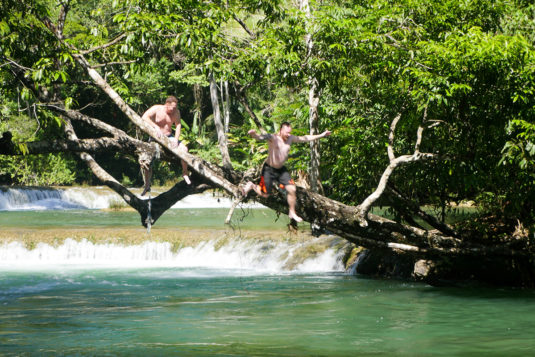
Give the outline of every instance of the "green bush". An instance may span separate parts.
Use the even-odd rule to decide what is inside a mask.
[[[48,186],[53,185],[71,185],[75,180],[75,173],[69,168],[73,166],[72,160],[68,159],[63,155],[59,154],[48,154],[46,155],[33,155],[14,157],[8,157],[4,156],[0,157],[0,175],[10,176],[12,183],[23,185]]]

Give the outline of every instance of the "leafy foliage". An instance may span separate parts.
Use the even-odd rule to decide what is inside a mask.
[[[183,137],[191,152],[218,163],[217,143],[208,96],[208,74],[213,74],[219,84],[227,80],[231,85],[229,148],[234,167],[242,169],[261,164],[266,154],[265,146],[250,139],[246,132],[255,125],[235,96],[240,90],[265,128],[273,133],[282,121],[291,121],[297,134],[308,133],[308,92],[311,77],[318,81],[321,129],[331,129],[334,135],[321,142],[322,159],[321,174],[327,196],[356,205],[372,192],[388,162],[386,149],[392,118],[402,114],[395,132],[394,148],[396,155],[413,153],[417,127],[427,118],[420,151],[436,154],[436,161],[409,164],[395,171],[390,182],[416,202],[443,208],[451,201],[476,200],[488,213],[507,219],[518,218],[531,225],[535,220],[534,209],[534,97],[534,5],[528,1],[436,0],[310,1],[313,16],[309,17],[292,2],[273,0],[192,1],[96,0],[72,3],[63,32],[70,46],[79,50],[125,100],[140,113],[172,93],[179,98],[183,122]],[[29,125],[37,118],[41,124],[34,138],[54,137],[60,133],[61,121],[36,103],[36,91],[47,90],[51,97],[126,130],[130,135],[142,137],[106,97],[85,81],[84,74],[73,63],[74,50],[63,47],[41,23],[43,17],[58,19],[61,2],[50,0],[7,0],[0,5],[7,16],[0,21],[1,79],[2,118],[13,118]],[[134,184],[141,184],[135,160],[122,161],[113,156],[100,158],[114,175]],[[306,170],[308,146],[300,145],[293,149],[289,165],[296,170]],[[167,181],[176,176],[174,169],[161,164],[155,176]],[[81,181],[89,176],[80,166],[65,162]],[[97,137],[92,129],[81,127],[76,129],[83,137]],[[22,107],[35,109],[32,117],[18,110]],[[312,34],[313,46],[308,49],[304,38]],[[28,86],[21,78],[32,79],[34,87]],[[19,142],[33,138],[20,135]]]

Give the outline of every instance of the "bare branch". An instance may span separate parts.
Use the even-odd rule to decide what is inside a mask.
[[[220,152],[222,160],[223,165],[225,168],[232,169],[232,165],[230,157],[228,150],[227,139],[224,129],[224,126],[221,120],[221,112],[219,102],[217,84],[215,80],[212,71],[209,75],[210,87],[210,94],[212,106],[214,114],[214,123],[215,123],[218,140],[218,145]]]
[[[0,66],[1,67],[8,65],[10,65],[26,71],[31,71],[32,69],[33,68],[26,67],[22,65],[21,65],[9,58],[2,56],[7,62],[1,65]]]
[[[401,113],[399,113],[392,122],[390,128],[388,145],[387,150],[390,163],[384,171],[375,191],[366,198],[359,206],[359,213],[361,224],[366,225],[366,217],[373,203],[380,198],[384,191],[390,177],[395,169],[399,166],[412,162],[426,159],[430,159],[434,157],[434,154],[428,153],[419,153],[419,147],[421,143],[423,131],[423,126],[419,126],[417,133],[417,138],[415,146],[415,152],[411,155],[404,155],[396,158],[394,151],[394,137],[395,129],[401,117]],[[422,122],[425,123],[427,119],[427,108],[426,106]]]
[[[95,118],[90,117],[81,113],[77,111],[72,110],[68,110],[63,107],[52,104],[44,104],[42,105],[61,114],[66,116],[72,120],[80,121],[90,125],[95,128],[102,130],[112,135],[117,138],[122,138],[127,137],[132,140],[137,140],[130,137],[123,131],[102,121]]]
[[[418,153],[421,144],[424,128],[424,126],[427,120],[427,113],[428,107],[426,104],[424,111],[422,120],[422,124],[418,127],[417,132],[417,137],[414,150],[415,153]]]
[[[37,122],[37,127],[33,135],[34,137],[40,129],[41,128],[41,124],[38,117],[36,110],[36,104],[32,104],[34,116]]]
[[[263,127],[260,121],[254,112],[250,107],[246,96],[245,93],[246,86],[241,87],[239,83],[235,82],[236,94],[237,97],[240,102],[244,107],[247,112],[251,117],[255,124],[262,133],[266,133],[266,131]]]
[[[66,18],[70,7],[70,2],[71,1],[67,0],[65,1],[61,1],[61,5],[60,12],[58,18],[58,24],[57,28],[58,32],[62,37],[63,35],[63,30],[65,23]]]
[[[7,146],[3,145],[0,148],[0,154],[5,155],[45,154],[46,153],[69,152],[89,152],[93,153],[106,152],[110,150],[122,152],[126,154],[131,154],[140,148],[131,142],[121,142],[116,139],[107,137],[103,137],[95,139],[60,140],[25,142],[26,151],[24,153],[20,151],[12,144]],[[150,145],[146,143],[140,143],[140,146],[148,146],[150,150]]]
[[[390,185],[388,185],[387,189],[389,194],[388,195],[393,207],[398,211],[408,217],[412,217],[414,215],[430,225],[432,227],[447,235],[455,237],[459,237],[459,234],[450,226],[440,221],[435,217],[421,210],[418,204],[404,196],[404,195],[395,188]]]
[[[242,28],[254,39],[256,38],[256,34],[248,28],[248,27],[243,20],[242,20],[235,15],[233,15],[234,20],[239,23]]]
[[[401,117],[401,113],[399,113],[394,119],[391,124],[389,134],[389,141],[387,149],[389,160],[391,161],[395,159],[395,155],[393,147],[394,145],[395,130],[398,123]]]
[[[121,61],[109,62],[100,64],[92,65],[92,68],[97,68],[109,66],[115,65],[119,65],[135,63],[137,62],[135,60],[131,60],[129,61]]]
[[[107,43],[102,45],[96,46],[86,50],[82,50],[78,51],[78,54],[83,55],[84,55],[103,49],[114,45],[121,41],[121,40],[127,36],[127,34],[123,33],[110,42]]]

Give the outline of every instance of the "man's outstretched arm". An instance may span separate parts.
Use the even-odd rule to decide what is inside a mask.
[[[271,139],[272,134],[263,134],[259,135],[254,128],[248,131],[248,133],[249,135],[256,140],[262,141]]]
[[[312,141],[320,139],[331,135],[331,131],[327,130],[323,132],[323,133],[315,135],[291,136],[293,137],[292,142],[299,143]]]

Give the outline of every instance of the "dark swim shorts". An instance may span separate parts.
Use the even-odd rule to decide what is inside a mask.
[[[149,137],[148,142],[155,142],[155,140],[151,137]],[[172,138],[174,138],[174,135],[173,134],[170,134],[166,136],[171,139]],[[181,140],[178,140],[178,144],[182,143],[181,142]]]
[[[285,166],[278,169],[272,167],[267,164],[264,164],[259,185],[261,190],[265,193],[271,194],[272,188],[275,182],[279,183],[279,187],[282,189],[287,185],[296,185]]]

